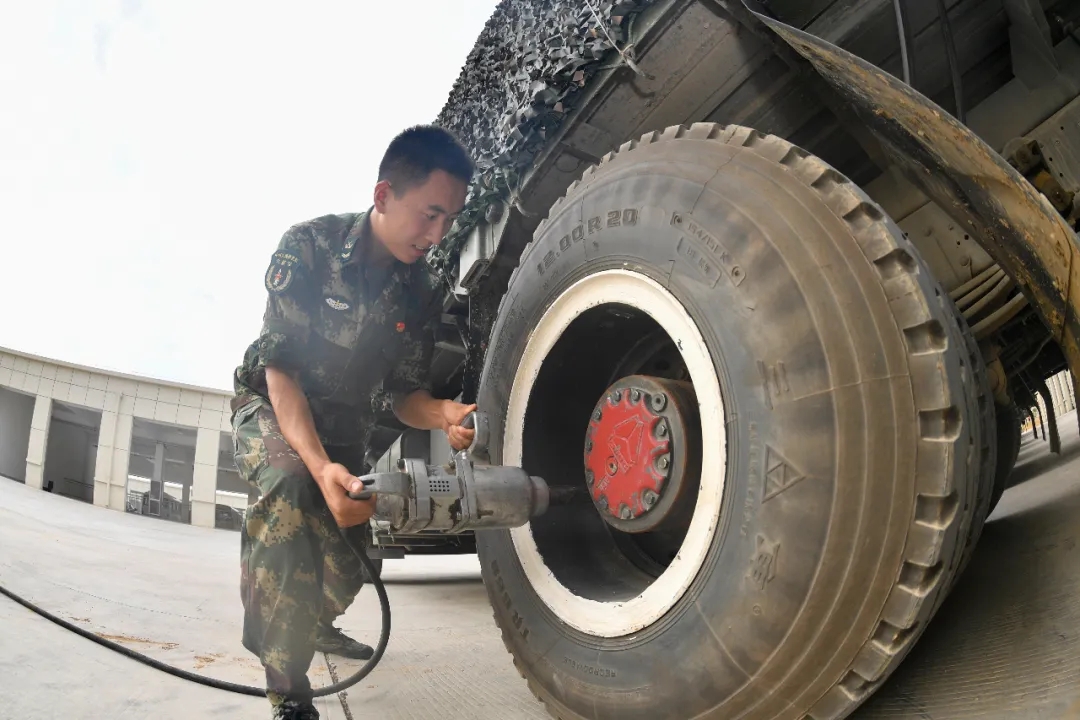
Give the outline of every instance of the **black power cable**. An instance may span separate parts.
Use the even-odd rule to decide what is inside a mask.
[[[893,4],[897,23],[901,55],[903,79],[906,84],[915,89],[915,71],[913,55],[914,45],[914,38],[907,6],[905,0],[893,0]]]
[[[955,106],[955,116],[962,124],[966,124],[963,102],[962,77],[958,60],[956,46],[945,0],[937,0],[937,6],[951,79]],[[911,23],[906,0],[892,0],[897,22],[903,77],[905,83],[916,90],[914,49],[915,45],[914,32]]]
[[[955,115],[959,122],[966,125],[965,114],[963,103],[962,78],[957,55],[956,46],[946,6],[945,0],[937,0],[938,12],[942,27],[942,31],[951,78],[955,107]]]
[[[215,688],[249,696],[265,697],[267,691],[263,688],[232,683],[200,675],[176,668],[101,637],[96,634],[60,618],[28,601],[0,585],[0,593],[39,615],[89,640],[156,669],[189,681]],[[320,697],[335,694],[352,686],[368,675],[381,659],[389,639],[391,614],[388,597],[380,577],[366,554],[357,550],[342,533],[342,537],[364,566],[378,593],[382,614],[382,628],[378,644],[373,655],[358,672],[342,681],[314,690],[313,697]]]

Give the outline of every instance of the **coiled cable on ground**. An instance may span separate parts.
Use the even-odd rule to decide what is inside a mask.
[[[224,681],[183,670],[167,664],[102,637],[86,629],[73,624],[35,605],[0,584],[0,592],[17,603],[58,625],[100,645],[161,671],[188,681],[227,691],[250,696],[265,697],[267,689]],[[371,658],[353,675],[339,682],[314,690],[313,697],[321,697],[338,693],[354,685],[368,675],[380,661],[388,644],[391,622],[391,613],[387,594],[378,573],[365,553],[357,550],[342,533],[342,537],[361,562],[378,593],[381,608],[382,626],[378,643]]]

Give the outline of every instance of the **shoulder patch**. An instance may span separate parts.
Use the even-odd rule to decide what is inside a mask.
[[[280,294],[289,288],[295,278],[300,260],[296,255],[290,252],[279,250],[272,257],[270,265],[265,274],[264,282],[267,290],[272,294]]]
[[[336,310],[342,311],[350,309],[350,303],[335,297],[326,297],[325,300],[328,306]]]

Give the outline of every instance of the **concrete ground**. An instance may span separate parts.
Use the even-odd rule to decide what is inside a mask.
[[[0,585],[66,620],[177,667],[231,682],[263,686],[262,666],[241,645],[242,610],[237,586],[239,533],[204,529],[105,509],[31,489],[13,481],[0,480]],[[387,720],[507,719],[506,707],[514,718],[548,718],[517,675],[496,631],[475,556],[437,556],[386,562],[383,575],[393,611],[392,637],[380,666],[354,688],[318,702],[323,719],[377,717]],[[212,718],[268,719],[268,701],[205,687],[154,670],[68,631],[0,595],[0,717],[15,719]],[[374,646],[380,629],[379,603],[373,588],[366,588],[339,625]],[[316,687],[332,683],[325,656],[318,654],[309,675]],[[363,663],[334,658],[339,679],[352,674]]]
[[[860,720],[883,718],[1022,720],[1080,717],[1080,487],[1080,439],[1075,412],[1060,419],[1063,456],[1049,456],[1046,443],[1026,434],[1014,480],[987,528],[970,568],[901,669],[854,717]],[[239,536],[236,532],[203,529],[107,510],[0,481],[0,584],[66,619],[175,666],[233,682],[262,685],[259,663],[240,645],[241,610],[236,581]],[[548,718],[516,673],[493,624],[475,555],[387,560],[384,575],[393,610],[393,632],[383,663],[369,676],[344,694],[319,700],[324,719],[379,717],[387,720]],[[68,632],[0,595],[0,709],[10,718],[268,718],[267,701],[206,688],[156,671]],[[367,589],[342,621],[343,628],[374,645],[380,627],[376,594]],[[318,655],[309,676],[320,686],[332,681],[326,658]],[[333,658],[338,678],[349,675],[359,663]]]

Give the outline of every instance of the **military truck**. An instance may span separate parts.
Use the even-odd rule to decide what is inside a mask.
[[[552,508],[525,527],[409,547],[409,551],[477,551],[494,616],[515,665],[554,718],[843,718],[870,696],[911,650],[964,568],[1017,457],[1019,416],[1055,373],[1080,368],[1080,2],[1040,0],[503,0],[481,33],[437,121],[457,133],[479,163],[464,214],[429,262],[448,290],[433,377],[438,394],[477,403],[492,416],[490,462],[522,466],[552,485],[588,489],[587,502]],[[395,443],[384,459],[446,452],[387,419],[378,452]],[[406,544],[376,532],[376,542],[389,552]]]

